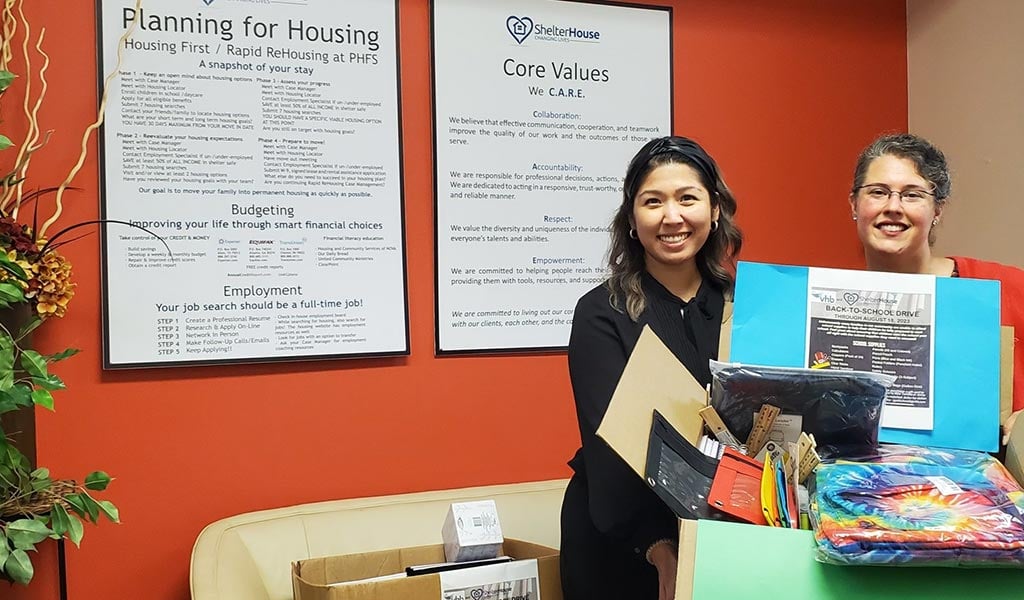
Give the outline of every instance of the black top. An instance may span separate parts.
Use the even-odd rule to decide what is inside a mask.
[[[629,357],[645,325],[650,325],[653,331],[704,387],[712,381],[708,361],[717,356],[724,301],[723,293],[706,279],[691,302],[681,301],[645,271],[641,282],[648,305],[636,323],[611,306],[609,289],[603,284],[584,295],[576,305],[568,351],[569,368],[583,445],[568,464],[587,481],[591,517],[598,530],[641,553],[656,540],[678,537],[677,520],[672,512],[631,468],[596,434]]]

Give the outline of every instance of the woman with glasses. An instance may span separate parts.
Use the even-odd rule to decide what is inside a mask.
[[[736,201],[723,181],[715,161],[693,140],[673,136],[652,140],[635,155],[626,171],[622,201],[611,223],[610,278],[583,296],[576,305],[568,349],[569,370],[583,445],[569,463],[575,472],[567,487],[561,513],[561,572],[565,600],[673,599],[677,561],[678,523],[674,514],[628,465],[596,434],[627,361],[643,329],[647,324],[702,385],[710,383],[709,359],[717,357],[724,300],[732,291],[734,258],[742,245],[742,235],[734,223]]]
[[[1015,341],[1024,340],[1024,270],[1011,266],[965,257],[946,257],[933,254],[932,249],[935,239],[935,229],[940,222],[951,188],[949,170],[943,153],[925,139],[911,134],[894,134],[880,137],[861,153],[855,169],[853,186],[849,199],[869,270],[999,280],[1001,284],[1001,311],[1003,324],[1013,326]],[[1013,417],[1004,425],[1007,433],[1024,405],[1024,345],[1017,344],[1014,357]]]

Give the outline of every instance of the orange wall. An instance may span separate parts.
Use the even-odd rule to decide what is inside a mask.
[[[83,239],[67,251],[76,268],[77,294],[67,318],[44,326],[40,339],[51,348],[74,346],[84,351],[59,369],[70,388],[57,397],[58,413],[40,416],[40,460],[59,475],[78,476],[100,467],[117,477],[108,494],[121,508],[123,525],[89,528],[81,549],[69,549],[70,597],[79,600],[115,598],[178,599],[188,598],[188,559],[193,540],[206,523],[240,512],[320,500],[563,477],[578,440],[563,355],[433,358],[433,235],[428,0],[401,0],[402,77],[411,357],[398,359],[172,369],[106,373],[101,370],[98,238]],[[744,259],[855,267],[861,259],[845,200],[855,154],[880,131],[907,127],[905,4],[884,0],[837,3],[803,0],[757,3],[744,0],[674,0],[676,132],[697,138],[715,154],[740,201],[739,221],[748,236]],[[95,23],[92,2],[35,0],[26,7],[32,22],[47,27],[51,88],[41,121],[55,136],[32,166],[36,185],[52,185],[75,159],[79,133],[95,109]],[[94,146],[64,223],[97,216],[97,167]],[[21,600],[56,599],[52,548],[40,555],[36,588],[0,593]],[[5,104],[5,129],[18,121],[10,104]]]

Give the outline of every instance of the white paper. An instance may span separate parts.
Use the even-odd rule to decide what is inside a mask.
[[[534,558],[507,563],[447,571],[439,573],[441,584],[441,600],[540,600],[540,585],[537,561]]]
[[[780,413],[775,419],[769,429],[766,440],[768,440],[783,444],[797,442],[802,431],[802,415]],[[755,411],[754,416],[754,422],[758,418],[760,411]]]
[[[941,495],[953,495],[963,493],[963,490],[952,480],[944,476],[926,476],[925,478],[934,485]]]
[[[137,13],[134,0],[101,0],[103,72],[114,68],[119,39],[134,19],[137,27],[123,45],[122,72],[110,87],[103,138],[104,216],[136,223],[165,238],[174,256],[170,259],[161,244],[140,230],[109,225],[104,240],[106,363],[116,367],[199,362],[400,354],[408,351],[407,336],[398,111],[395,2],[373,0],[265,2],[146,0]]]
[[[609,239],[608,226],[622,198],[622,181],[629,160],[649,139],[669,134],[671,129],[670,13],[660,9],[545,0],[435,0],[433,25],[435,101],[438,349],[442,352],[566,347],[576,299],[606,278],[605,257]]]
[[[350,580],[328,584],[327,587],[343,587],[355,584],[359,584],[376,583],[398,579],[403,579],[407,577],[406,572],[402,571],[397,573],[372,577],[368,578]]]
[[[808,297],[806,349],[808,367],[878,372],[896,376],[897,380],[888,390],[881,418],[881,427],[924,430],[933,429],[935,277],[930,275],[913,275],[876,272],[861,272],[811,268],[808,275]]]

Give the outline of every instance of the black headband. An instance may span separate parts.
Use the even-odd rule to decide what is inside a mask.
[[[627,196],[626,200],[631,202],[636,193],[636,187],[640,184],[639,177],[648,171],[648,166],[655,156],[663,154],[670,154],[680,157],[684,163],[693,166],[710,186],[709,192],[715,193],[719,177],[717,165],[711,157],[694,141],[687,138],[675,136],[667,136],[649,141],[633,158],[627,171],[627,178],[624,182],[624,190]]]
[[[714,187],[719,179],[717,166],[711,157],[694,141],[688,138],[673,136],[669,136],[655,140],[651,143],[647,153],[647,161],[657,155],[669,153],[682,156],[688,163],[693,165],[710,184]],[[712,188],[711,192],[716,191]]]

